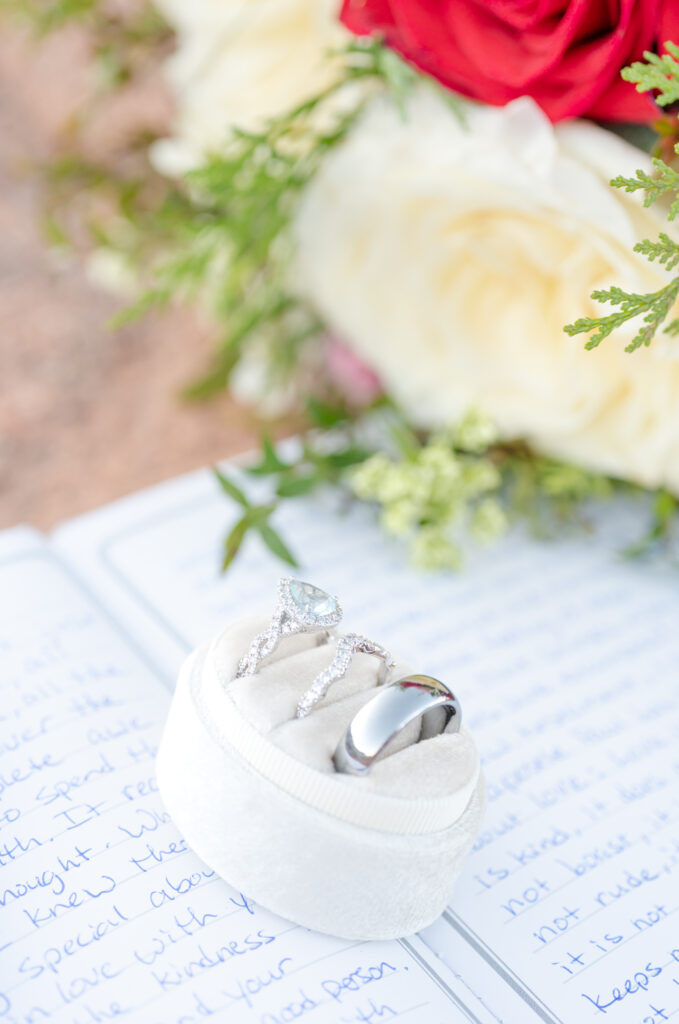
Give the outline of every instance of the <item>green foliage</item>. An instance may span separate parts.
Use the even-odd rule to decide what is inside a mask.
[[[302,496],[329,485],[352,497],[375,504],[380,510],[380,520],[388,533],[407,542],[414,564],[427,569],[460,568],[464,538],[485,544],[503,532],[507,520],[497,496],[503,480],[490,451],[495,434],[487,420],[475,411],[469,414],[456,428],[426,440],[415,435],[392,405],[387,413],[388,437],[381,435],[380,441],[397,445],[392,457],[359,442],[355,425],[342,407],[322,406],[314,399],[315,414],[319,424],[334,424],[306,434],[294,459],[283,457],[268,438],[263,438],[260,459],[245,470],[254,477],[268,478],[275,498],[255,513],[244,493],[229,480],[219,479],[225,492],[245,510],[226,540],[225,568],[231,562],[250,528],[262,533],[261,521],[268,525],[270,516],[281,501]]]
[[[94,244],[121,253],[151,285],[119,319],[119,323],[181,299],[209,301],[221,329],[220,340],[207,373],[186,391],[190,397],[205,397],[227,387],[232,371],[250,343],[263,346],[273,380],[290,376],[300,364],[304,350],[324,329],[316,313],[290,293],[291,227],[300,197],[328,152],[341,143],[362,111],[366,96],[382,88],[406,117],[407,95],[423,76],[378,41],[355,40],[334,57],[338,67],[337,80],[321,93],[253,132],[233,130],[226,146],[175,187],[153,171],[146,157],[150,137],[136,138],[116,165],[97,166],[83,158],[76,145],[43,170],[50,197],[45,217],[45,231],[55,246],[68,244],[68,196],[82,209]],[[510,518],[526,518],[538,533],[548,533],[553,524],[582,522],[587,502],[614,494],[620,483],[534,454],[520,444],[499,444],[489,420],[476,411],[448,430],[429,436],[414,431],[386,397],[376,404],[385,406],[389,433],[367,444],[355,411],[342,402],[313,397],[305,409],[311,426],[294,457],[283,455],[264,437],[259,460],[245,472],[268,482],[270,500],[254,503],[238,482],[216,469],[215,476],[225,496],[238,507],[238,515],[224,542],[223,565],[226,570],[253,533],[278,558],[294,567],[297,559],[273,524],[280,504],[331,486],[347,500],[363,500],[375,506],[386,531],[408,547],[413,562],[425,569],[458,569],[468,542],[487,543],[502,533]],[[103,88],[121,85],[163,53],[170,36],[151,6],[110,7],[95,0],[4,0],[4,5],[41,33],[78,23],[89,33]],[[592,296],[615,307],[606,317],[582,318],[564,328],[570,334],[591,334],[586,347],[594,347],[628,321],[641,316],[641,325],[628,351],[650,343],[658,329],[679,334],[679,318],[667,321],[679,293],[679,275],[657,291],[642,296],[613,286]],[[622,75],[641,91],[658,90],[661,105],[679,100],[679,48],[668,44],[669,56],[649,55]],[[652,175],[640,170],[632,178],[618,177],[611,183],[629,193],[642,193],[646,207],[663,199],[671,221],[679,212],[679,173],[658,158]],[[650,534],[634,549],[637,554],[668,537],[676,521],[677,501],[665,492],[657,493]],[[679,244],[662,232],[656,241],[643,240],[634,249],[669,272],[679,268]],[[456,96],[426,78],[461,119],[464,113]],[[372,82],[372,90],[351,91],[358,81]]]
[[[551,458],[537,455],[521,444],[506,445],[498,456],[501,461],[503,477],[503,496],[512,517],[526,521],[535,536],[546,538],[563,534],[564,529],[581,529],[587,527],[586,509],[591,504],[611,497],[625,486],[610,478]]]
[[[347,472],[367,459],[371,452],[356,441],[354,424],[348,411],[341,405],[335,406],[313,399],[314,415],[322,422],[334,421],[330,431],[310,431],[301,439],[299,451],[294,458],[284,458],[268,436],[262,438],[259,460],[244,468],[245,472],[254,478],[269,480],[272,499],[259,505],[253,504],[242,489],[229,477],[215,469],[215,476],[223,492],[243,510],[224,542],[223,569],[227,569],[238,553],[246,536],[251,532],[255,532],[275,556],[288,564],[298,566],[296,558],[280,535],[271,524],[271,519],[282,501],[303,496],[325,486],[341,487]]]
[[[675,198],[672,202],[668,212],[668,220],[674,220],[679,210],[679,199],[677,195],[679,191],[679,174],[661,159],[656,157],[651,161],[656,170],[656,175],[651,175],[640,169],[635,172],[635,176],[631,178],[617,176],[611,180],[611,185],[621,189],[628,193],[643,191],[644,195],[643,206],[648,207],[662,197],[674,194]]]
[[[95,75],[88,76],[92,85],[63,126],[56,142],[59,155],[47,162],[35,164],[32,169],[42,185],[43,208],[42,225],[46,241],[61,249],[104,249],[112,253],[131,281],[168,242],[168,227],[174,220],[186,218],[188,199],[152,169],[147,155],[152,136],[146,130],[136,133],[98,162],[86,155],[85,133],[92,123],[107,116],[110,93],[158,65],[170,50],[171,32],[151,2],[128,4],[103,3],[99,0],[0,0],[1,9],[39,38],[62,29],[77,28],[89,50]]]
[[[96,9],[98,0],[2,0],[0,10],[19,17],[32,31],[41,36],[70,24],[89,23]]]
[[[302,123],[322,100],[319,96],[258,133],[236,132],[225,153],[210,157],[204,166],[187,177],[191,202],[174,226],[174,255],[155,270],[155,283],[125,315],[129,318],[175,300],[207,296],[222,330],[222,337],[207,375],[189,390],[191,397],[204,397],[226,386],[231,372],[252,337],[268,339],[273,363],[296,365],[301,347],[321,330],[317,315],[289,293],[286,276],[292,249],[286,231],[300,193],[316,169],[323,154],[349,129],[350,115],[341,117],[330,132],[315,134]],[[303,152],[287,151],[292,138]]]
[[[458,95],[406,61],[377,37],[369,38],[356,38],[335,54],[351,61],[358,59],[362,74],[375,77],[385,84],[402,116],[406,117],[406,101],[411,90],[419,83],[425,83],[436,92],[455,114],[461,122],[465,122],[464,108]]]
[[[270,520],[278,504],[274,502],[257,505],[251,503],[242,490],[231,479],[215,468],[215,476],[223,492],[243,509],[243,513],[231,529],[225,539],[222,566],[223,571],[229,567],[239,552],[244,541],[249,532],[254,531],[274,555],[293,567],[298,567],[298,562],[281,537],[271,524]]]
[[[650,345],[657,331],[662,325],[675,302],[679,293],[679,276],[657,291],[644,294],[630,293],[617,286],[592,292],[591,298],[620,307],[618,311],[601,317],[592,318],[588,317],[580,318],[565,327],[566,333],[572,336],[582,333],[588,333],[592,336],[585,345],[587,350],[595,348],[616,329],[639,315],[644,314],[641,326],[630,343],[625,347],[625,351],[632,352],[641,347]],[[679,328],[679,319],[673,319],[665,328],[666,333],[675,333]],[[640,244],[651,246],[657,243],[645,242]],[[679,247],[677,247],[677,254],[675,258],[679,258]]]
[[[225,568],[231,562],[248,531],[252,529],[263,539],[271,516],[283,501],[308,495],[328,485],[347,500],[357,499],[375,506],[384,531],[407,548],[413,565],[426,570],[458,570],[470,544],[488,544],[503,534],[511,520],[523,520],[538,537],[552,537],[566,528],[581,529],[587,526],[586,510],[592,502],[604,500],[618,493],[644,493],[643,489],[534,453],[520,443],[500,443],[491,422],[477,410],[470,411],[459,423],[435,435],[420,435],[413,431],[393,403],[388,403],[377,428],[370,431],[374,443],[368,447],[357,438],[366,431],[336,410],[336,425],[308,432],[294,456],[283,455],[268,437],[263,439],[259,459],[244,470],[250,477],[269,480],[272,500],[254,508],[240,488],[220,477],[225,493],[245,510],[225,541]],[[667,536],[676,520],[677,501],[661,491],[656,500],[656,514],[651,530],[634,549],[641,555],[660,539]],[[287,562],[290,552],[280,537],[268,547]],[[321,418],[332,414],[329,406]]]
[[[83,235],[88,247],[110,253],[120,266],[127,269],[132,280],[142,273],[144,264],[169,242],[175,220],[184,216],[182,208],[187,201],[150,166],[146,153],[148,140],[140,137],[130,148],[124,161],[115,164],[93,163],[72,150],[35,169],[43,180],[43,207],[42,228],[48,243],[64,249],[83,245]],[[122,324],[126,318],[122,315],[116,319]]]
[[[644,62],[639,61],[622,70],[621,75],[624,80],[635,84],[638,92],[658,91],[655,100],[661,107],[679,101],[679,47],[668,40],[664,45],[668,53],[660,55],[648,51],[644,52]]]
[[[130,80],[141,65],[167,48],[171,36],[164,19],[151,3],[120,5],[103,3],[99,0],[0,0],[0,10],[12,14],[39,37],[72,25],[80,26],[88,32],[92,52],[100,73],[100,85],[104,88],[116,87]]]
[[[436,524],[451,524],[459,520],[465,503],[499,487],[500,477],[494,464],[480,456],[462,457],[442,438],[436,436],[422,445],[414,457],[393,458],[385,453],[378,453],[370,457],[352,476],[352,487],[357,496],[364,500],[376,501],[382,508],[382,522],[387,532],[399,536],[406,536],[414,527]]]
[[[354,40],[333,58],[340,63],[337,80],[320,93],[270,121],[259,131],[232,130],[229,143],[186,178],[188,203],[175,220],[173,241],[167,246],[172,255],[154,268],[154,283],[120,319],[127,320],[180,298],[208,297],[223,334],[207,374],[187,391],[190,397],[206,397],[227,386],[231,372],[252,339],[264,347],[274,381],[298,365],[303,349],[321,334],[323,326],[313,309],[290,293],[289,272],[292,250],[290,227],[301,195],[327,153],[342,141],[362,111],[366,98],[355,98],[350,88],[358,81],[371,81],[389,91],[401,108],[418,75],[394,53],[375,40]]]
[[[265,542],[270,517],[282,500],[303,496],[328,485],[352,497],[375,504],[380,510],[380,520],[388,533],[408,543],[414,564],[427,569],[458,568],[462,561],[462,540],[468,536],[480,543],[490,542],[504,530],[507,520],[496,495],[503,481],[488,448],[495,435],[487,421],[474,411],[454,429],[426,440],[417,438],[392,406],[387,414],[388,436],[397,447],[392,457],[359,442],[355,426],[340,408],[327,407],[315,411],[320,422],[335,421],[333,426],[306,434],[294,459],[283,456],[268,438],[263,438],[259,460],[244,470],[254,477],[269,479],[274,501],[254,507],[241,489],[218,473],[218,478],[225,493],[245,511],[226,537],[224,567],[228,567],[250,529],[257,531]],[[279,537],[269,548],[281,557],[290,553]]]
[[[375,507],[384,531],[407,548],[413,566],[429,571],[461,569],[469,545],[490,543],[502,536],[511,520],[524,522],[535,536],[546,539],[589,528],[587,509],[616,495],[647,497],[646,489],[551,458],[537,455],[521,443],[500,443],[491,422],[477,410],[470,411],[459,423],[435,435],[418,435],[391,402],[370,431],[374,443],[368,447],[357,438],[365,432],[361,424],[342,417],[338,408],[336,425],[307,433],[294,456],[283,455],[269,438],[263,437],[259,459],[244,470],[250,477],[269,480],[271,500],[257,507],[231,479],[217,474],[223,490],[243,511],[225,541],[224,568],[231,564],[248,532],[253,530],[277,557],[292,565],[294,556],[269,521],[283,501],[302,497],[329,486],[345,500],[361,500]],[[628,556],[644,556],[671,538],[676,528],[679,500],[663,489],[652,495],[652,523],[642,538],[622,553]]]
[[[393,458],[380,451],[367,459],[351,474],[350,483],[356,496],[379,505],[381,523],[387,533],[407,541],[414,564],[422,569],[457,568],[462,561],[462,544],[465,537],[470,535],[480,542],[493,540],[505,527],[505,516],[496,496],[501,484],[501,475],[492,459],[480,451],[465,451],[455,446],[454,435],[466,433],[464,423],[456,430],[432,437],[413,450],[410,444],[401,448],[400,456]]]
[[[660,545],[665,544],[671,540],[676,530],[677,516],[679,509],[679,502],[677,498],[664,489],[660,489],[654,496],[651,526],[645,535],[637,542],[628,546],[623,553],[628,557],[634,558],[648,554]]]
[[[548,498],[564,503],[562,507],[570,509],[579,502],[610,497],[614,491],[614,484],[611,478],[588,471],[580,467],[543,457],[536,457],[532,459],[537,490],[542,492]]]
[[[245,470],[252,475],[270,478],[274,492],[280,498],[290,498],[305,495],[327,484],[335,486],[341,484],[346,471],[356,465],[363,463],[370,456],[370,451],[355,441],[349,432],[342,431],[330,436],[311,432],[301,440],[300,452],[290,461],[283,460],[276,452],[269,438],[263,438],[261,460]]]
[[[679,263],[679,245],[665,233],[661,232],[656,243],[649,240],[643,240],[635,245],[634,250],[645,256],[651,262],[656,261],[665,267],[668,271],[674,269]]]
[[[228,143],[176,186],[162,179],[145,159],[150,138],[134,140],[135,160],[121,159],[116,166],[96,166],[81,157],[77,147],[43,170],[49,196],[44,222],[46,236],[57,246],[68,245],[71,208],[93,207],[85,217],[93,244],[119,253],[143,287],[138,299],[111,320],[114,328],[176,301],[199,301],[209,304],[219,329],[214,353],[204,375],[185,389],[186,398],[207,398],[228,387],[231,374],[250,343],[255,343],[272,387],[294,379],[303,354],[324,328],[315,311],[291,293],[289,275],[292,250],[290,227],[300,196],[327,153],[341,142],[362,110],[367,96],[382,88],[404,111],[406,95],[421,76],[392,51],[373,39],[351,41],[343,50],[329,56],[337,63],[337,79],[319,94],[266,123],[261,130],[249,132],[232,127]],[[155,41],[155,57],[163,48],[165,30],[146,5],[125,19],[94,0],[29,0],[24,15],[39,33],[73,22],[87,26],[97,52],[110,49],[116,39],[128,55],[137,54],[146,42]],[[426,79],[459,111],[458,100],[433,81]],[[368,90],[355,90],[357,81],[372,84]],[[20,0],[8,0],[20,9]]]
[[[591,335],[585,345],[586,350],[596,348],[604,339],[627,323],[641,316],[641,324],[625,350],[631,352],[650,344],[660,329],[671,335],[679,333],[679,316],[667,321],[679,295],[679,274],[658,290],[644,294],[629,292],[617,286],[597,290],[591,293],[591,299],[617,307],[614,312],[595,317],[581,317],[563,328],[571,336],[582,334]],[[661,56],[648,52],[644,54],[646,63],[637,62],[622,71],[622,78],[636,84],[639,92],[658,90],[657,102],[665,106],[679,99],[679,47],[669,42],[665,46],[670,52]],[[653,159],[654,175],[639,169],[632,178],[619,176],[612,179],[611,185],[628,193],[642,192],[644,206],[648,207],[662,199],[668,202],[667,219],[672,222],[679,213],[679,172],[657,156]],[[679,243],[662,231],[656,241],[645,239],[634,245],[634,251],[672,271],[679,265]],[[675,152],[679,154],[679,145],[675,145]]]

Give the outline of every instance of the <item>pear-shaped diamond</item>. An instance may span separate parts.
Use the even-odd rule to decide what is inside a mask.
[[[321,589],[311,584],[297,580],[291,580],[289,587],[289,594],[294,604],[300,612],[317,617],[333,616],[337,611],[337,600]]]
[[[292,620],[308,628],[326,628],[336,625],[342,617],[342,612],[338,602],[335,598],[320,588],[306,582],[292,578],[287,578],[279,582],[279,593],[283,606]]]

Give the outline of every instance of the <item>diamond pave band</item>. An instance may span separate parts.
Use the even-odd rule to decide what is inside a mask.
[[[261,660],[273,652],[281,638],[298,633],[320,631],[325,641],[328,637],[328,629],[338,624],[342,616],[342,611],[337,599],[316,586],[287,576],[278,583],[278,604],[274,612],[269,628],[255,637],[246,655],[241,659],[235,677],[240,677],[254,674]]]
[[[349,668],[354,653],[359,652],[375,655],[382,660],[377,685],[384,683],[390,669],[395,666],[390,653],[382,646],[356,633],[349,633],[338,637],[335,657],[329,666],[317,676],[309,689],[304,693],[297,706],[296,718],[306,717],[315,705],[322,700],[331,685],[345,675]]]

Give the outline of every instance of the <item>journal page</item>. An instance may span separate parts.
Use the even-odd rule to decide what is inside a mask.
[[[0,1020],[13,1024],[37,1024],[44,1020],[81,1024],[119,1020],[137,1024],[189,1024],[209,1018],[247,1024],[284,1024],[301,1018],[337,1024],[402,1019],[423,1024],[478,1022],[458,981],[418,942],[349,942],[318,935],[272,915],[223,882],[187,848],[159,801],[154,773],[156,747],[170,695],[143,649],[114,622],[98,598],[64,567],[49,546],[28,530],[0,535]]]
[[[427,941],[486,999],[497,1018],[518,1024],[530,1019],[571,1024],[602,1019],[620,1024],[656,1024],[679,1013],[679,628],[679,577],[675,568],[630,561],[620,554],[623,545],[643,529],[643,511],[636,506],[611,502],[600,525],[556,543],[517,535],[472,558],[460,575],[421,575],[406,568],[402,551],[382,535],[365,508],[340,509],[306,498],[283,508],[276,523],[301,561],[299,575],[339,595],[345,610],[346,628],[364,633],[450,684],[462,702],[463,716],[480,745],[488,786],[488,809],[482,833],[443,919],[426,934]],[[274,608],[276,579],[287,572],[254,539],[225,577],[218,572],[221,539],[233,520],[234,510],[218,493],[209,475],[198,475],[174,492],[174,503],[153,492],[67,529],[60,540],[101,586],[112,589],[121,612],[144,629],[147,615],[180,647],[188,649],[234,615]]]

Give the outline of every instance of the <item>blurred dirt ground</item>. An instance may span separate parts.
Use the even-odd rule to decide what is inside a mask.
[[[210,345],[210,328],[189,311],[174,311],[113,332],[106,323],[122,302],[93,283],[82,260],[58,258],[46,246],[41,226],[41,185],[31,166],[56,154],[66,126],[92,87],[87,36],[73,28],[38,42],[3,18],[0,35],[0,528],[24,521],[42,528],[154,482],[253,446],[257,433],[250,418],[226,397],[207,404],[186,404],[178,396],[180,390],[204,365]],[[128,129],[166,124],[171,110],[156,69],[150,69],[148,80],[117,96],[92,124],[89,143],[94,150],[118,144]]]

